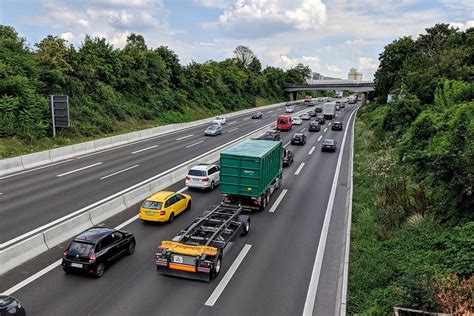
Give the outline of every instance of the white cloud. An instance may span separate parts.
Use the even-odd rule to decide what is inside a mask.
[[[61,38],[69,42],[73,40],[74,38],[74,34],[70,32],[65,32],[60,35],[60,39]]]
[[[208,42],[199,42],[199,45],[204,46],[216,46],[216,43]]]
[[[464,23],[460,22],[456,22],[450,23],[449,22],[450,26],[457,28],[462,31],[464,31],[468,29],[469,28],[474,27],[474,20],[471,20]]]
[[[364,70],[375,70],[378,68],[378,64],[376,63],[375,63],[373,59],[369,57],[362,57],[358,58],[359,65],[359,69]]]
[[[269,36],[275,34],[296,30],[313,30],[326,21],[326,6],[319,0],[297,0],[290,2],[286,2],[282,0],[236,0],[234,7],[225,10],[219,18],[219,23],[223,31],[229,36],[236,38],[256,38]]]
[[[342,71],[343,70],[336,65],[331,65],[327,64],[326,66],[327,70],[333,73],[341,73]]]
[[[83,27],[87,27],[91,24],[86,20],[84,19],[79,19],[78,22],[78,24],[82,26]]]
[[[368,44],[369,43],[365,40],[361,39],[358,39],[354,40],[349,40],[345,41],[345,45],[350,46],[359,46]]]
[[[193,0],[193,2],[199,5],[209,8],[216,8],[225,9],[231,6],[232,2],[231,0]]]
[[[302,59],[304,61],[312,63],[318,63],[320,61],[318,57],[316,56],[303,56]]]

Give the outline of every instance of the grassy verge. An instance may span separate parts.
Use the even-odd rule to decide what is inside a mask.
[[[224,109],[211,109],[204,107],[187,107],[181,112],[175,111],[171,111],[164,113],[158,118],[152,121],[140,120],[135,120],[131,119],[126,121],[118,122],[117,130],[111,133],[95,135],[94,137],[87,137],[58,132],[56,139],[50,138],[37,139],[34,143],[28,143],[15,137],[8,137],[0,138],[0,159],[3,159],[60,147],[117,135],[164,125],[168,124],[188,122],[214,116],[223,113]],[[256,106],[262,106],[276,103],[282,101],[274,100],[268,100],[257,96],[256,102]]]
[[[359,111],[355,132],[353,213],[348,302],[348,314],[383,315],[391,314],[395,306],[431,311],[450,312],[470,308],[462,306],[472,306],[472,299],[474,291],[474,262],[474,222],[468,222],[460,226],[452,227],[441,224],[423,208],[430,208],[421,203],[425,193],[423,186],[415,182],[408,176],[409,172],[396,159],[395,145],[377,136],[380,131],[377,127],[386,109],[382,107],[372,112]]]

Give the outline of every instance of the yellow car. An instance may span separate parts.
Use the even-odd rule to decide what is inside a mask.
[[[146,221],[163,222],[173,222],[175,216],[188,209],[191,207],[191,196],[186,194],[167,191],[159,191],[147,199],[145,201],[142,205],[139,212],[139,219]]]

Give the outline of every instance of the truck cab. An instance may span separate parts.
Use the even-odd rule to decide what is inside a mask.
[[[281,130],[285,130],[287,131],[292,129],[292,119],[290,115],[279,115],[277,119],[276,128],[276,129]]]

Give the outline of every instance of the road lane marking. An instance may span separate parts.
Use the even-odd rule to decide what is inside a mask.
[[[311,155],[314,151],[316,147],[314,145],[309,152],[308,155]]]
[[[239,129],[238,127],[233,129],[232,129],[226,132],[228,132],[229,133]]]
[[[305,131],[306,128],[304,128],[300,131],[301,133]]]
[[[177,191],[177,193],[181,193],[187,190],[188,188],[186,185],[185,187]]]
[[[176,139],[177,141],[181,140],[194,136],[194,134],[189,134],[191,135],[187,135]]]
[[[12,174],[6,176],[0,177],[0,180],[6,179],[12,177],[27,173],[34,171],[43,169],[49,167],[57,165],[74,160],[75,159],[68,159],[56,163],[50,164],[43,166],[35,168]]]
[[[132,152],[131,154],[135,154],[145,151],[158,147],[158,145],[155,145],[148,147]]]
[[[100,178],[98,179],[102,180],[108,178],[117,174],[119,174],[126,171],[130,170],[139,166],[138,164],[133,166],[132,166],[121,170],[116,172]]]
[[[255,120],[257,121],[254,121],[254,123],[259,123],[259,120]]]
[[[98,162],[100,163],[97,163],[90,165],[77,169],[61,174],[57,175],[57,177],[60,177],[74,173],[87,169],[103,164],[103,162]]]
[[[251,244],[246,244],[241,251],[227,272],[217,286],[211,295],[205,303],[206,306],[214,306],[220,296],[240,265],[252,246]]]
[[[331,122],[327,125],[330,126],[331,126],[332,122]]]
[[[248,117],[246,118],[242,119],[244,120],[249,120],[251,118]]]
[[[283,147],[284,148],[285,148],[292,142],[290,141],[286,143]]]
[[[322,136],[321,134],[317,140],[319,143],[321,141],[322,137]]]
[[[273,213],[279,205],[283,199],[286,194],[288,190],[286,189],[284,189],[280,194],[277,199],[272,206],[269,211]]]
[[[323,132],[325,132],[323,133],[327,132],[328,128],[326,127]]]
[[[205,141],[201,141],[194,143],[187,146],[184,148],[189,148],[195,146],[204,142]]]
[[[229,123],[227,124],[230,125],[237,123],[237,121],[233,121]]]
[[[272,110],[270,111],[266,112],[268,113],[273,113],[275,111]]]
[[[305,164],[303,161],[295,172],[294,174],[296,175],[300,175],[299,174],[304,166]]]
[[[323,260],[329,229],[336,192],[340,169],[345,145],[345,141],[349,128],[346,128],[343,138],[341,149],[340,149],[334,177],[323,224],[313,267],[309,286],[306,298],[303,312],[303,316],[308,316],[313,315],[315,299],[316,299],[317,291]],[[348,120],[349,125],[355,111],[351,113],[351,114]]]

